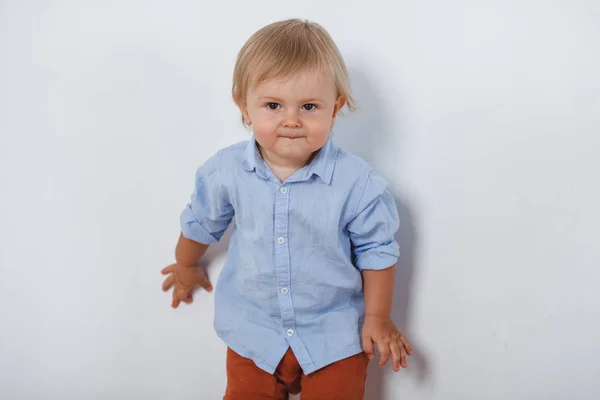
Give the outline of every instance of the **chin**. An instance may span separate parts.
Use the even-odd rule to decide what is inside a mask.
[[[280,156],[288,158],[299,159],[305,158],[311,155],[313,151],[312,151],[304,146],[283,146],[276,151]]]

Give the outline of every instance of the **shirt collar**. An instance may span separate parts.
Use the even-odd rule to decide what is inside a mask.
[[[313,174],[317,176],[325,183],[330,185],[337,156],[338,148],[330,134],[327,141],[309,164],[298,171],[286,182],[308,180]],[[247,145],[245,151],[245,155],[241,166],[248,171],[256,171],[257,175],[264,179],[268,179],[267,171],[267,167],[258,150],[256,139],[252,136]]]

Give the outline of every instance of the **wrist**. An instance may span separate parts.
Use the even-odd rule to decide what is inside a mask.
[[[206,244],[200,243],[184,237],[181,232],[175,251],[175,259],[177,264],[182,266],[195,267],[210,245]]]
[[[389,320],[391,319],[391,315],[383,313],[365,313],[365,319],[382,320]]]
[[[188,260],[180,261],[176,260],[176,263],[178,267],[183,268],[193,268],[197,267],[198,263],[191,262]]]

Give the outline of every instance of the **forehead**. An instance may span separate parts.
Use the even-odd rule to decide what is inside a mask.
[[[304,97],[308,96],[319,97],[335,96],[335,86],[333,78],[329,74],[313,71],[312,72],[298,73],[285,77],[277,77],[259,82],[251,88],[251,92],[257,96],[266,96],[273,95],[277,93]]]

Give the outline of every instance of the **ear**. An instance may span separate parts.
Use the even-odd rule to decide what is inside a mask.
[[[340,110],[343,108],[346,103],[346,98],[342,96],[340,96],[336,101],[333,112],[332,118],[335,119]]]
[[[335,121],[336,118],[339,112],[344,106],[346,103],[346,98],[342,96],[340,96],[336,101],[335,105],[334,103],[334,108],[332,118],[330,129],[332,129],[334,125]]]
[[[240,110],[242,114],[242,120],[244,124],[249,126],[252,124],[251,121],[248,111],[247,106],[245,102],[240,102],[236,101],[236,104]]]
[[[247,108],[240,108],[242,112],[242,118],[245,125],[249,126],[253,125],[252,124]]]

